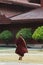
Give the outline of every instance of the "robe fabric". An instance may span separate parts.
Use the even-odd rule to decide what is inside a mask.
[[[25,55],[23,54],[28,52],[26,45],[26,44],[23,40],[23,39],[19,37],[20,38],[16,39],[16,43],[17,49],[16,47],[15,53],[16,53],[21,56],[23,56]]]

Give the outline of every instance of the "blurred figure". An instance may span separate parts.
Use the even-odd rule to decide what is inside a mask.
[[[24,55],[24,53],[28,53],[27,46],[26,48],[26,43],[23,37],[20,35],[21,36],[17,39],[16,40],[16,45],[17,47],[15,53],[16,53],[20,56],[19,59],[20,60],[22,60],[22,58]]]

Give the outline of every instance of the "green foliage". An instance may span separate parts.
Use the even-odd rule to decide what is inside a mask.
[[[43,26],[41,26],[37,28],[34,32],[32,36],[33,39],[38,40],[43,40]]]
[[[18,38],[21,34],[25,40],[26,39],[32,38],[32,33],[31,29],[27,28],[25,28],[21,29],[18,33],[17,31],[16,38]]]
[[[12,39],[13,35],[11,32],[11,31],[6,30],[4,31],[0,34],[0,39],[3,40],[8,40]]]

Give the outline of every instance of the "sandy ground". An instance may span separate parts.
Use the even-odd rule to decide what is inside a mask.
[[[14,48],[12,49],[1,49],[0,52],[0,62],[15,62],[24,63],[28,63],[26,64],[31,63],[36,63],[34,64],[38,63],[36,64],[40,63],[38,64],[43,64],[43,48],[42,50],[38,49],[28,49],[28,53],[25,54],[22,61],[20,61],[18,60],[19,56],[16,54],[15,53],[15,49]]]

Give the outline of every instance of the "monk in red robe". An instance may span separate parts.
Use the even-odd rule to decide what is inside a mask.
[[[19,59],[20,60],[22,60],[22,57],[25,55],[23,54],[28,52],[26,45],[26,43],[23,37],[21,35],[16,41],[16,45],[17,47],[15,53],[16,53],[20,56]]]

